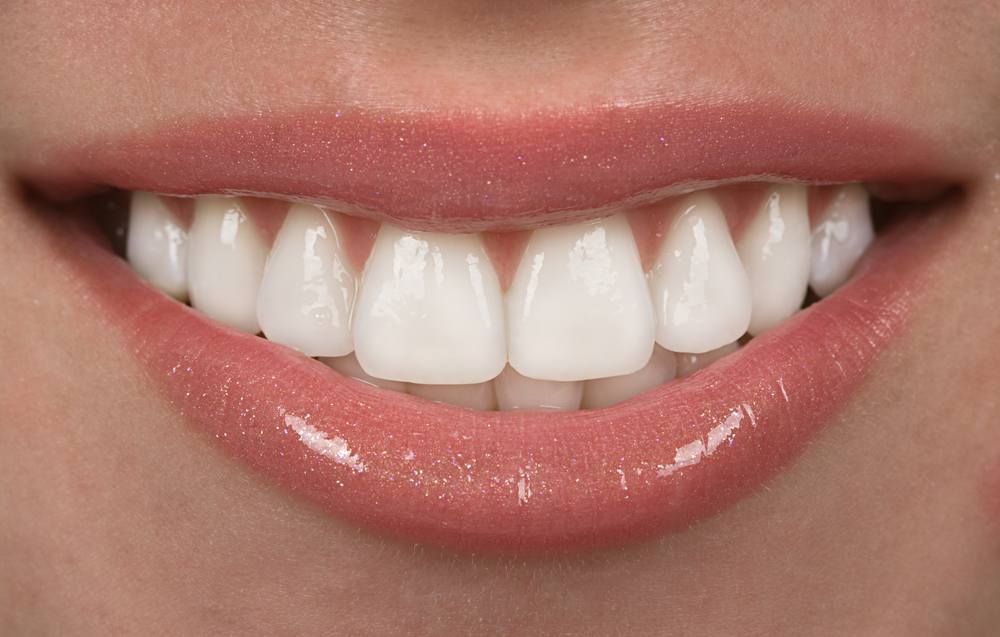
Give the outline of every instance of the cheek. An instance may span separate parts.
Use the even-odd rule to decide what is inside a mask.
[[[982,509],[987,521],[996,550],[1000,553],[1000,453],[997,453],[985,470],[980,486]]]

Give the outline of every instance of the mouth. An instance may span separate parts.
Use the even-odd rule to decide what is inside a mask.
[[[467,551],[531,553],[608,547],[682,529],[752,493],[795,458],[857,389],[911,316],[944,212],[958,200],[962,176],[938,148],[901,128],[861,118],[750,104],[702,108],[607,109],[510,121],[349,112],[198,122],[70,149],[24,172],[23,179],[50,207],[86,207],[84,215],[48,215],[54,242],[154,382],[184,419],[254,471],[343,519],[386,535]],[[107,209],[122,201],[127,224],[116,225],[110,240],[94,228],[119,219]]]

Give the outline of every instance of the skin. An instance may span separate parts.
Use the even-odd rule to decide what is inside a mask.
[[[268,5],[221,2],[207,13],[202,4],[10,2],[0,28],[0,224],[0,576],[0,634],[625,634],[988,635],[1000,622],[1000,437],[995,422],[1000,403],[1000,318],[993,293],[1000,285],[1000,6],[989,2],[825,3],[772,6],[766,3],[602,2],[299,2]],[[230,114],[341,103],[404,109],[474,109],[506,112],[664,99],[717,100],[772,96],[885,117],[945,143],[962,168],[964,201],[948,215],[929,259],[931,275],[908,330],[879,360],[859,392],[800,458],[759,493],[683,532],[640,545],[581,555],[526,559],[460,555],[384,539],[345,525],[259,479],[188,427],[142,373],[53,252],[36,210],[21,197],[17,178],[26,163],[64,146],[191,114]]]

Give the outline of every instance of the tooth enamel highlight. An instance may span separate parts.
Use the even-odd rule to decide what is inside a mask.
[[[401,393],[406,393],[406,384],[401,382],[380,379],[372,376],[366,373],[358,362],[356,357],[353,353],[348,355],[339,357],[331,358],[321,357],[319,361],[346,377],[352,378],[368,385],[394,391]]]
[[[238,199],[219,197],[198,197],[195,202],[193,223],[189,235],[188,264],[188,280],[191,302],[194,307],[208,316],[226,325],[248,333],[260,332],[257,317],[257,295],[267,255],[267,250],[257,230],[242,208]]]
[[[144,279],[165,293],[184,302],[187,297],[187,253],[188,233],[178,222],[161,198],[151,193],[136,191],[131,196],[129,227],[126,246],[126,257],[132,268]]]
[[[704,368],[729,354],[738,350],[740,345],[736,342],[733,342],[706,353],[696,354],[689,353],[676,355],[677,365],[677,377],[684,377]]]
[[[676,361],[673,353],[657,347],[646,366],[640,370],[628,375],[590,380],[584,383],[582,407],[586,409],[595,409],[610,406],[637,395],[662,384],[674,378],[676,374]]]
[[[564,411],[580,409],[584,386],[583,382],[564,382],[532,379],[524,376],[509,366],[494,381],[497,403],[500,411],[525,410],[541,410]]]
[[[839,188],[812,233],[810,285],[815,293],[822,298],[829,295],[847,280],[857,263],[874,239],[874,230],[870,213],[868,193],[860,184],[851,184]]]
[[[677,210],[650,273],[650,289],[658,316],[656,341],[665,348],[677,352],[706,352],[737,339],[745,333],[750,322],[752,305],[749,281],[731,238],[724,214],[715,198],[707,193],[697,193],[683,200]]]
[[[268,339],[296,349],[309,356],[343,356],[354,350],[350,329],[350,318],[356,290],[356,279],[346,262],[337,229],[327,214],[314,206],[298,204],[292,206],[277,236],[266,266],[257,301],[257,315],[261,329]]]
[[[506,362],[507,351],[501,290],[494,270],[478,236],[407,231],[384,223],[380,229],[366,267],[362,288],[356,305],[353,331],[357,358],[367,373],[380,378],[426,384],[470,384],[488,381],[498,375]]]
[[[810,256],[810,236],[806,188],[799,185],[777,185],[768,192],[760,208],[748,225],[737,243],[737,249],[750,283],[752,298],[752,313],[748,331],[752,335],[758,335],[772,328],[793,314],[800,308],[805,296],[809,278]]]
[[[628,224],[623,214],[598,221],[551,227],[535,231],[530,239],[506,297],[510,364],[522,374],[537,379],[570,381],[629,374],[644,366],[652,353],[655,321],[637,249]]]
[[[494,410],[496,406],[496,402],[493,382],[475,384],[457,385],[436,385],[408,384],[408,393],[436,402],[444,403],[481,411]]]

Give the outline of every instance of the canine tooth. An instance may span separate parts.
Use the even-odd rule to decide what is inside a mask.
[[[493,382],[462,385],[442,385],[408,384],[408,393],[436,402],[444,403],[481,411],[492,410],[496,408],[496,403]]]
[[[806,187],[799,185],[777,185],[769,191],[760,208],[751,220],[737,243],[737,249],[750,282],[752,298],[752,313],[748,331],[752,335],[758,335],[772,328],[793,314],[800,308],[805,296],[809,278],[810,252],[810,236]]]
[[[194,219],[190,232],[188,254],[188,284],[192,305],[207,316],[236,329],[250,333],[259,333],[256,309],[258,291],[267,255],[267,250],[254,224],[246,215],[238,199],[221,197],[200,197],[195,200]]]
[[[141,277],[160,290],[182,301],[187,299],[187,264],[188,234],[170,211],[161,197],[148,192],[134,191],[131,197],[129,227],[126,246],[126,257],[131,266]]]
[[[351,378],[368,385],[402,393],[406,393],[406,383],[376,378],[366,373],[358,362],[356,357],[353,353],[345,356],[335,357],[322,357],[318,360],[344,376]]]
[[[478,236],[407,231],[384,223],[378,234],[366,267],[353,322],[355,349],[359,362],[368,373],[379,378],[427,384],[467,384],[484,382],[493,378],[503,369],[507,356],[502,295],[496,274]]]
[[[564,411],[579,409],[583,395],[584,383],[579,381],[569,382],[542,380],[525,377],[509,366],[494,380],[497,403],[500,411],[525,410],[541,410]]]
[[[522,374],[537,379],[571,381],[627,374],[643,368],[652,352],[655,327],[655,319],[637,249],[628,224],[623,214],[601,220],[546,228],[535,231],[530,239],[506,297],[510,364]]]
[[[752,305],[749,281],[732,240],[723,212],[715,198],[708,193],[702,192],[690,196],[682,202],[672,222],[650,273],[650,288],[658,315],[657,342],[665,348],[677,352],[706,352],[737,339],[745,333],[750,322]]]
[[[866,189],[859,184],[850,184],[839,188],[829,204],[820,221],[812,231],[810,284],[814,292],[821,297],[827,296],[845,282],[875,236],[869,208],[869,199]]]
[[[296,349],[309,356],[342,356],[354,350],[350,329],[350,318],[356,290],[355,276],[346,262],[337,228],[325,212],[311,205],[297,204],[291,207],[277,236],[266,266],[258,295],[257,314],[261,329],[268,339]]]
[[[620,402],[658,386],[674,378],[676,373],[675,354],[657,346],[646,366],[634,373],[622,376],[589,380],[584,383],[582,406],[586,409],[595,409],[609,406]]]
[[[704,368],[718,360],[739,349],[739,343],[733,342],[708,352],[699,354],[684,353],[686,354],[676,354],[677,364],[677,377],[684,377]]]

